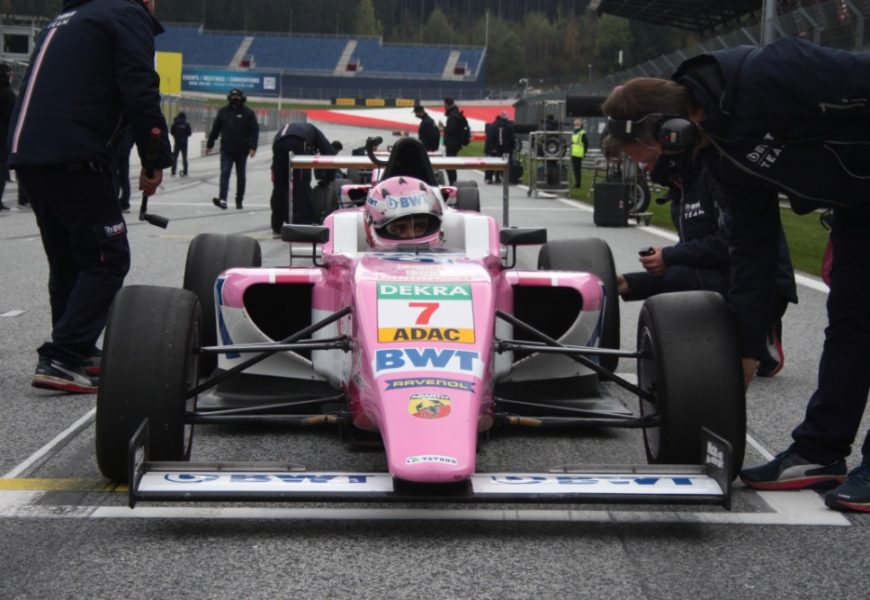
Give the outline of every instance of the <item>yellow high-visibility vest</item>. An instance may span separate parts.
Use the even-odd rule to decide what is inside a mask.
[[[583,158],[585,155],[585,148],[582,142],[582,138],[585,133],[585,129],[580,129],[572,135],[572,157],[576,157]]]

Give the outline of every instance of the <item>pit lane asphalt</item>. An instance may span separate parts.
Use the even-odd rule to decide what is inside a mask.
[[[491,507],[426,507],[406,512],[387,507],[301,505],[297,513],[273,504],[244,513],[201,505],[144,506],[129,518],[123,494],[103,491],[93,455],[93,426],[86,424],[43,465],[0,482],[0,598],[119,597],[478,598],[702,598],[817,597],[864,598],[870,581],[862,562],[869,550],[866,516],[843,517],[826,509],[814,493],[760,495],[737,487],[733,513],[710,507],[533,506]],[[0,213],[0,266],[3,276],[0,314],[24,313],[1,318],[0,474],[10,473],[94,407],[94,396],[64,396],[29,387],[37,347],[48,333],[47,268],[33,216],[29,211]],[[188,240],[201,231],[244,233],[261,239],[265,265],[287,264],[287,247],[269,236],[269,149],[265,146],[249,164],[246,209],[221,211],[210,204],[217,190],[217,157],[192,159],[189,179],[168,178],[148,207],[172,220],[166,231],[135,222],[135,212],[129,216],[133,263],[127,284],[180,285]],[[775,379],[754,381],[748,396],[748,421],[753,439],[770,452],[784,448],[813,388],[824,325],[824,294],[801,285],[799,305],[790,307],[785,319],[786,368]],[[194,442],[194,460],[284,460],[305,463],[309,468],[384,469],[378,451],[350,453],[332,431],[199,427]],[[536,470],[570,462],[644,462],[639,432],[602,431],[546,436],[523,430],[497,434],[480,448],[480,469]],[[511,188],[511,225],[548,227],[550,238],[601,237],[611,245],[619,272],[637,269],[637,248],[670,243],[648,228],[595,228],[589,210],[555,199],[527,198],[523,188]],[[639,303],[621,303],[623,348],[633,348]],[[500,188],[485,186],[479,173],[469,175],[480,182],[484,213],[501,216]],[[324,126],[327,136],[353,148],[366,137],[358,129]],[[520,254],[525,265],[534,265],[534,250]],[[756,450],[748,448],[747,463],[763,460]],[[15,185],[7,187],[6,202],[14,205]],[[620,370],[631,373],[633,366],[622,360]]]

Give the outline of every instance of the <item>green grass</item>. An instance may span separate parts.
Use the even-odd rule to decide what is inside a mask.
[[[822,259],[828,238],[828,231],[821,226],[818,212],[800,216],[788,208],[781,208],[781,217],[795,270],[814,276],[820,276]],[[651,224],[660,228],[676,232],[670,218],[670,204],[660,205],[653,201],[648,210],[653,213]],[[593,171],[584,169],[582,185],[580,189],[571,189],[571,198],[591,205],[593,197],[591,191]],[[529,170],[527,164],[522,180],[527,186]],[[662,193],[654,193],[653,198],[659,197]]]

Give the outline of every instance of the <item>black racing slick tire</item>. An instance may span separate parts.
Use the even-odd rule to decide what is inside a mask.
[[[644,440],[648,459],[651,464],[702,464],[701,429],[705,427],[728,441],[732,447],[732,474],[738,473],[743,463],[746,436],[745,393],[735,329],[732,318],[721,295],[707,290],[657,295],[646,300],[640,310],[637,350],[648,357],[638,359],[638,383],[640,388],[651,393],[655,401],[641,400],[641,416],[658,415],[658,427],[644,428]]]
[[[540,250],[538,260],[538,269],[545,270],[583,271],[597,275],[601,280],[605,289],[605,305],[600,347],[614,349],[620,348],[620,311],[615,268],[612,253],[606,242],[597,238],[575,240],[554,240],[543,245]],[[615,372],[618,365],[619,358],[615,356],[605,356],[600,358],[600,365],[610,371]]]
[[[185,422],[185,413],[194,411],[196,399],[186,397],[198,381],[199,339],[202,324],[200,303],[192,292],[175,288],[148,286],[131,286],[120,289],[110,309],[104,342],[96,412],[96,457],[101,474],[112,480],[126,484],[128,477],[128,444],[135,431],[144,419],[149,419],[149,443],[151,459],[169,461],[188,460],[190,453],[193,426]]]
[[[456,201],[455,208],[458,210],[463,210],[467,211],[480,212],[480,204],[479,191],[475,184],[474,186],[458,187],[456,193]]]
[[[651,200],[651,191],[646,180],[639,179],[629,188],[629,198],[631,211],[635,213],[641,213],[648,210]]]
[[[197,235],[189,245],[184,273],[183,288],[192,291],[197,297],[202,307],[203,323],[200,337],[202,346],[217,346],[217,324],[214,288],[217,277],[224,271],[231,268],[259,267],[261,263],[261,249],[258,241],[246,236],[207,233]],[[211,374],[217,366],[217,355],[211,354],[201,356],[200,371],[203,376]]]

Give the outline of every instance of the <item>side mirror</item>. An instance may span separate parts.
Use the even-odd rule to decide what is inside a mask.
[[[300,242],[305,243],[320,244],[328,242],[330,237],[330,232],[329,227],[312,225],[306,225],[284,224],[281,230],[281,240],[287,242]]]
[[[543,228],[505,228],[500,230],[500,243],[507,246],[516,246],[541,245],[547,242],[547,230]]]

